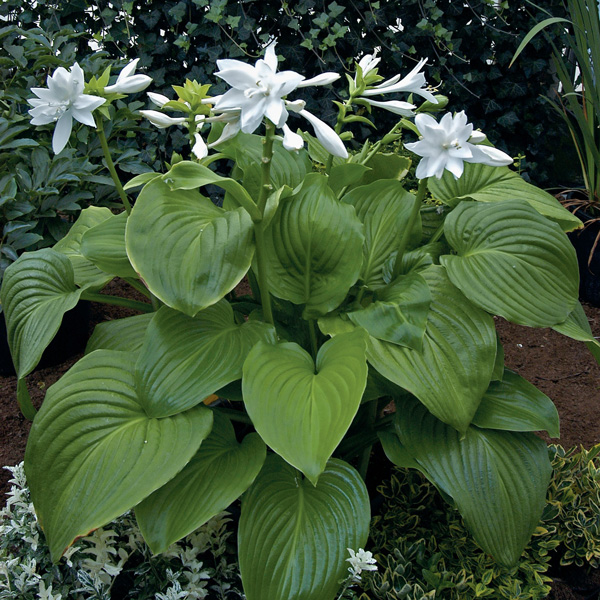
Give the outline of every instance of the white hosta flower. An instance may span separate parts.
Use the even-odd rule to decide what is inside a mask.
[[[307,80],[303,80],[297,87],[298,88],[313,86],[319,86],[332,84],[340,78],[340,75],[337,73],[329,72],[325,72]]]
[[[195,137],[195,143],[192,148],[192,152],[196,158],[200,159],[205,158],[208,154],[208,148],[206,144],[199,133],[196,133],[194,137]]]
[[[413,93],[423,97],[430,102],[437,104],[438,102],[434,95],[427,89],[425,77],[421,70],[428,60],[423,58],[411,71],[407,76],[401,79],[399,74],[380,84],[364,91],[362,95],[363,97],[400,92]]]
[[[376,561],[371,552],[361,548],[356,552],[350,548],[346,548],[352,557],[345,560],[351,565],[348,569],[354,578],[360,579],[360,574],[364,571],[377,571]]]
[[[28,111],[32,117],[31,124],[36,126],[56,122],[52,143],[53,151],[57,154],[63,150],[69,139],[72,129],[72,120],[74,119],[81,123],[93,127],[97,127],[92,112],[104,103],[106,99],[84,93],[84,72],[76,62],[68,71],[62,67],[57,68],[47,80],[48,88],[32,88],[31,91],[38,97],[30,99],[28,103],[34,107]]]
[[[407,102],[393,100],[384,102],[376,101],[371,99],[363,98],[364,101],[373,106],[382,108],[396,114],[406,117],[413,117],[416,106]]]
[[[283,146],[286,150],[291,151],[298,151],[304,147],[304,141],[302,137],[298,134],[292,131],[287,124],[284,124],[283,129],[284,134],[283,141]]]
[[[165,114],[158,111],[150,110],[140,110],[139,112],[146,118],[154,125],[159,128],[166,128],[173,125],[179,125],[185,123],[187,119],[186,117],[171,117]]]
[[[328,125],[306,110],[301,110],[298,114],[308,120],[313,127],[316,136],[326,150],[336,157],[347,158],[348,154],[343,142],[336,132]]]
[[[376,57],[377,51],[375,50],[373,54],[367,54],[361,58],[358,64],[362,70],[363,78],[370,72],[375,69],[381,60],[381,57]],[[356,82],[356,75],[355,77],[355,84]]]
[[[165,95],[153,92],[147,92],[147,94],[150,99],[156,106],[161,107],[165,105],[166,103],[170,101],[170,99],[166,96]]]
[[[142,91],[148,87],[153,79],[146,75],[138,74],[134,74],[139,58],[133,60],[124,67],[119,74],[116,82],[112,85],[104,87],[104,91],[108,93],[117,93],[128,94]]]
[[[439,123],[431,116],[427,114],[420,114],[416,116],[415,123],[421,135],[421,139],[417,142],[405,144],[406,148],[422,157],[416,171],[417,178],[422,179],[433,176],[439,179],[443,174],[444,169],[449,170],[457,179],[462,175],[464,168],[463,162],[480,163],[492,166],[506,166],[512,164],[512,158],[503,152],[493,147],[479,145],[486,137],[480,132],[473,132],[473,125],[467,122],[467,115],[462,111],[454,116],[448,113],[443,116]]]

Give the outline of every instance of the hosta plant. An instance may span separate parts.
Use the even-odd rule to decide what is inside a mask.
[[[241,497],[237,550],[247,600],[333,599],[346,572],[347,548],[365,547],[370,516],[366,475],[373,446],[381,442],[392,463],[419,469],[461,513],[475,541],[501,565],[515,564],[540,520],[551,470],[545,444],[533,431],[558,435],[558,414],[549,398],[504,366],[492,315],[533,327],[550,327],[596,347],[578,299],[577,260],[565,234],[580,223],[553,198],[509,170],[510,157],[490,146],[462,112],[435,117],[446,102],[426,87],[422,60],[408,75],[382,80],[375,55],[362,57],[341,101],[335,130],[306,110],[300,92],[305,85],[331,85],[339,77],[328,72],[309,80],[295,72],[279,70],[274,43],[254,65],[223,59],[216,74],[232,87],[224,95],[210,98],[208,85],[190,81],[175,89],[177,99],[152,94],[157,109],[144,113],[158,127],[181,126],[189,133],[191,161],[175,155],[169,172],[140,175],[119,189],[126,209],[120,214],[89,208],[56,247],[24,255],[7,270],[1,293],[23,409],[33,414],[24,382],[67,311],[81,299],[128,302],[97,293],[112,277],[122,277],[148,296],[148,302],[132,304],[143,314],[97,326],[84,355],[50,390],[34,420],[24,462],[33,502],[55,561],[79,538],[132,508],[151,551],[160,553]],[[113,99],[128,92],[132,69],[109,87],[110,72],[81,86],[76,66],[54,78],[50,94],[37,89],[32,113],[47,122],[65,117],[77,101],[84,108],[83,121],[101,127]],[[348,151],[353,123],[372,124],[371,110],[382,108],[401,117],[391,132]],[[408,158],[382,152],[385,145],[402,139],[417,163],[418,190],[406,189],[402,182],[412,165]],[[437,227],[423,226],[424,202],[431,194],[441,206]],[[54,143],[68,144],[68,123],[63,123]],[[240,297],[238,285],[247,276],[253,294]],[[396,403],[394,416],[381,413],[392,399]],[[62,82],[70,82],[70,98],[60,96]],[[143,185],[134,204],[127,193]],[[294,127],[309,122],[315,135]]]

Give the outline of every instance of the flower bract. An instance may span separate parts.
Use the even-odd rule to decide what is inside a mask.
[[[33,117],[31,121],[32,125],[43,125],[56,122],[52,143],[53,151],[57,154],[63,150],[69,139],[72,129],[72,119],[81,123],[93,127],[97,126],[91,113],[104,103],[106,99],[84,93],[84,73],[80,66],[76,63],[68,70],[62,67],[57,68],[47,80],[48,88],[32,88],[31,90],[37,97],[27,101],[35,108],[29,109],[29,114]]]

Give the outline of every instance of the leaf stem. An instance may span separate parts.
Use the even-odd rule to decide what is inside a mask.
[[[88,291],[84,291],[81,295],[81,299],[124,307],[139,311],[148,313],[154,310],[151,304],[143,302],[128,299],[116,296],[109,295]]]
[[[403,232],[397,251],[397,256],[395,261],[392,276],[392,280],[398,277],[400,273],[402,265],[402,259],[407,248],[410,236],[418,218],[421,206],[427,192],[427,178],[425,178],[420,180],[417,194],[409,219],[408,223]]]
[[[358,469],[360,476],[361,474],[362,479],[366,481],[366,479],[371,453],[372,452],[373,444],[368,444],[362,451],[359,462]],[[377,415],[378,401],[375,399],[369,403],[366,421],[365,425],[369,430],[373,429]]]
[[[98,114],[98,119],[97,129],[96,129],[105,158],[107,167],[113,180],[116,189],[127,213],[130,214],[132,207],[120,181],[113,161],[110,152],[107,139],[104,132],[103,117]]]
[[[313,360],[317,361],[316,360],[318,352],[318,344],[315,325],[315,319],[308,319],[309,337],[310,335],[311,351]]]

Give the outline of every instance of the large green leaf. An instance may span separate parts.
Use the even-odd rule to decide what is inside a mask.
[[[241,325],[236,324],[231,306],[224,300],[205,309],[193,318],[163,306],[155,315],[148,328],[136,367],[136,383],[140,399],[148,415],[156,417],[164,417],[189,409],[220,388],[242,376],[242,367],[251,348],[260,340],[275,343],[275,332],[273,326],[257,321],[248,321]]]
[[[136,518],[144,538],[154,553],[164,552],[171,544],[184,537],[226,508],[252,484],[262,467],[266,456],[266,448],[258,434],[252,433],[246,436],[241,444],[236,441],[234,430],[228,419],[215,411],[212,432],[202,444],[198,452],[178,475],[140,503],[135,510]]]
[[[342,302],[349,289],[358,279],[362,261],[362,245],[363,241],[362,226],[351,206],[338,202],[333,192],[328,186],[326,177],[318,173],[306,176],[304,185],[296,195],[282,200],[278,211],[265,233],[267,275],[271,292],[276,296],[298,304],[305,304],[305,317],[310,318],[324,314],[336,307]]]
[[[430,290],[424,278],[416,273],[412,273],[398,278],[392,283],[376,292],[375,301],[363,309],[349,312],[348,317],[353,323],[364,328],[372,337],[411,348],[421,352],[422,344],[431,298]]]
[[[432,194],[438,199],[451,206],[456,206],[461,200],[472,199],[480,202],[495,203],[513,200],[525,201],[540,214],[545,216],[557,223],[565,231],[571,231],[581,226],[581,221],[559,203],[557,199],[543,190],[524,181],[518,174],[506,167],[493,167],[480,164],[466,163],[463,174],[458,180],[447,170],[441,179],[429,178],[428,187]]]
[[[254,253],[253,226],[249,214],[242,208],[230,211],[224,211],[196,192],[183,190],[171,191],[169,187],[159,179],[155,179],[143,188],[128,221],[126,233],[127,252],[134,269],[139,273],[151,291],[166,304],[191,316],[215,303],[236,286],[248,270]]]
[[[384,263],[391,252],[397,249],[402,234],[407,225],[415,200],[415,196],[407,192],[398,180],[385,179],[356,188],[344,196],[343,202],[353,205],[360,220],[364,225],[365,239],[363,253],[363,266],[360,277],[369,288],[376,288],[384,285],[383,270]],[[419,219],[411,234],[409,247],[413,246],[421,240],[421,223]]]
[[[25,253],[5,271],[1,294],[2,305],[7,325],[7,338],[18,377],[23,378],[35,368],[45,349],[58,331],[64,314],[76,305],[83,291],[75,286],[73,266],[66,256],[51,249],[44,249],[35,252]]]
[[[580,303],[577,302],[576,306],[565,321],[554,326],[553,329],[561,334],[576,340],[584,342],[597,362],[600,364],[600,343],[593,334],[586,315]]]
[[[458,255],[443,255],[439,261],[447,268],[450,279],[473,302],[487,311],[519,324],[537,327],[548,327],[564,321],[575,306],[578,296],[579,277],[575,250],[559,227],[540,215],[524,202],[507,201],[499,204],[464,202],[451,212],[445,221],[445,236]]]
[[[450,283],[443,267],[429,267],[421,273],[430,287],[432,298],[421,352],[371,337],[368,348],[368,361],[386,378],[412,393],[437,417],[460,431],[465,431],[477,409],[484,393],[488,387],[494,368],[497,345],[493,319],[482,310],[474,306]]]
[[[113,216],[111,211],[105,207],[97,207],[91,206],[81,211],[79,217],[64,237],[54,245],[53,249],[67,256],[73,265],[76,284],[81,287],[88,287],[101,288],[112,278],[83,256],[81,249],[82,236],[90,229],[109,219]]]
[[[266,443],[288,462],[303,472],[315,485],[333,452],[345,434],[358,410],[367,379],[367,367],[365,354],[366,338],[362,329],[333,338],[325,343],[318,352],[316,364],[308,353],[295,343],[271,344],[260,342],[253,348],[244,364],[242,386],[245,405],[256,429]]]
[[[545,442],[534,434],[482,429],[471,426],[462,434],[433,417],[420,403],[409,399],[398,402],[396,414],[396,431],[404,448],[416,461],[429,478],[444,492],[453,498],[475,540],[502,565],[514,566],[538,524],[546,501],[546,491],[552,471]]]
[[[340,460],[330,460],[316,487],[301,477],[297,471],[275,455],[270,455],[256,481],[243,498],[238,538],[240,568],[246,600],[333,600],[339,587],[339,582],[347,573],[348,548],[357,549],[363,547],[367,539],[370,516],[369,500],[364,482],[352,467]]]
[[[129,261],[125,246],[125,231],[128,217],[127,213],[123,212],[110,218],[87,230],[81,237],[81,254],[103,271],[124,278],[138,276]]]
[[[39,522],[46,535],[53,560],[57,560],[74,540],[109,522],[137,504],[176,475],[195,454],[201,442],[208,434],[212,425],[212,412],[203,405],[169,418],[156,419],[147,416],[136,394],[133,373],[133,364],[129,353],[100,350],[84,357],[50,389],[32,427],[25,455],[25,471]]]
[[[142,346],[147,327],[150,321],[153,317],[155,313],[146,313],[140,315],[99,323],[94,329],[94,331],[87,344],[85,351],[87,355],[97,349],[116,350],[128,352],[136,356]]]
[[[505,369],[502,381],[493,381],[484,395],[472,423],[482,428],[515,431],[547,431],[550,437],[559,437],[559,417],[555,406],[549,398],[533,385],[512,371]]]

